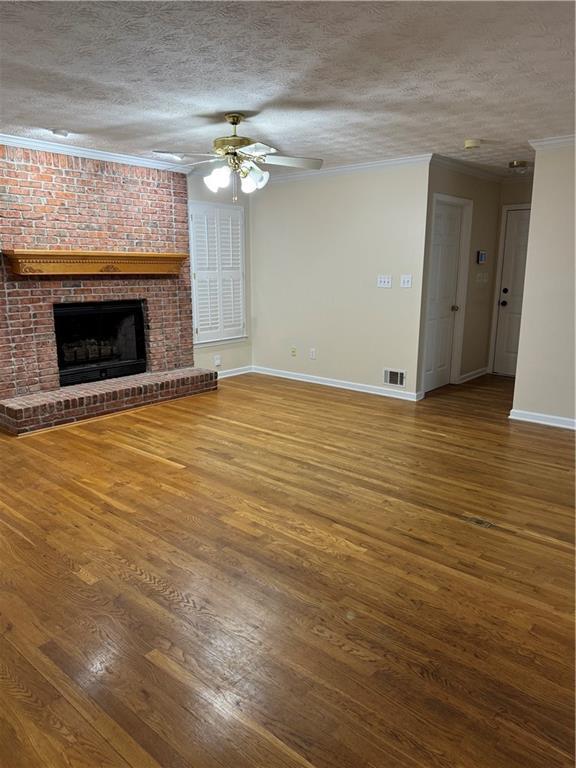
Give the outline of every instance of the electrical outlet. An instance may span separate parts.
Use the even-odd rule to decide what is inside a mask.
[[[309,351],[309,359],[312,360],[316,360],[316,354],[317,356],[316,348],[310,348]]]
[[[382,288],[392,288],[392,275],[387,275],[379,274],[377,277],[377,287]]]
[[[290,354],[292,357],[296,357],[297,351],[296,347],[294,346],[293,345],[290,349]]]
[[[403,288],[411,288],[412,286],[412,274],[404,274],[400,276],[400,287]]]
[[[216,367],[220,367],[222,364],[222,359],[220,354],[217,354],[213,355],[213,365]]]

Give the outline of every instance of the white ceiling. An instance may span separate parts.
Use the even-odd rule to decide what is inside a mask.
[[[220,116],[226,110],[256,112],[240,132],[273,145],[284,153],[324,158],[328,167],[432,152],[503,168],[509,160],[531,158],[527,140],[574,133],[574,4],[568,2],[123,2],[1,2],[0,6],[0,132],[149,157],[154,148],[208,152],[212,138],[227,133]],[[482,148],[467,153],[461,148],[466,137],[483,138]],[[73,132],[65,141],[52,135],[48,129],[57,127]]]

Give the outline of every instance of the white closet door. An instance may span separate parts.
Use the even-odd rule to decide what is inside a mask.
[[[426,344],[424,362],[424,390],[428,391],[450,383],[452,347],[454,328],[454,310],[456,299],[462,224],[462,207],[448,203],[437,201],[435,205],[429,260],[426,320]]]

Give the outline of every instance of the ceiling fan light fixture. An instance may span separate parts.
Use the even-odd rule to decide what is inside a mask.
[[[246,195],[265,187],[270,179],[270,172],[261,168],[261,164],[277,165],[308,170],[317,170],[323,165],[321,159],[284,156],[278,155],[276,149],[267,145],[237,134],[237,126],[244,118],[243,113],[225,113],[225,118],[232,127],[231,136],[219,137],[213,141],[212,152],[206,153],[182,153],[165,150],[154,150],[155,154],[171,157],[181,161],[194,157],[207,157],[211,159],[185,163],[191,167],[207,163],[211,164],[211,172],[203,177],[204,184],[211,192],[215,193],[232,185],[232,200],[236,203],[238,184]]]
[[[268,182],[271,174],[267,171],[263,171],[258,168],[257,172],[253,172],[252,175],[255,181],[257,189],[261,189],[266,186]]]
[[[220,187],[218,183],[212,176],[204,177],[205,184],[210,191],[215,194],[219,191]]]
[[[215,168],[209,175],[205,176],[203,180],[208,189],[214,193],[216,193],[220,190],[229,186],[231,174],[231,168],[227,165],[222,165],[222,166]]]
[[[229,186],[232,171],[228,165],[224,165],[215,169],[213,173],[216,177],[219,183],[221,188],[225,188]]]
[[[254,161],[244,161],[240,168],[240,175],[242,180],[247,179],[251,179],[255,186],[255,189],[262,189],[268,182],[271,174],[267,171],[263,171]]]
[[[220,185],[217,179],[214,175],[214,172],[211,173],[203,178],[204,183],[209,190],[214,193],[218,192],[220,188]]]
[[[248,175],[240,177],[241,191],[246,194],[250,194],[258,189],[256,182],[251,173],[248,174]]]

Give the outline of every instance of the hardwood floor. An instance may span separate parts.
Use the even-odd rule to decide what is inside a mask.
[[[572,766],[573,598],[573,435],[567,431],[510,422],[511,382],[489,377],[437,392],[418,404],[251,375],[223,381],[219,392],[17,439],[0,436],[0,765],[4,768],[109,767],[168,768],[556,768]]]

